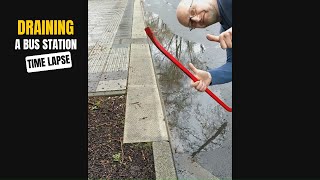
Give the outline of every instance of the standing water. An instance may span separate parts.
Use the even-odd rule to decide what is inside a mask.
[[[166,117],[169,129],[170,141],[173,151],[173,155],[177,173],[179,179],[192,179],[202,177],[201,172],[207,172],[219,178],[231,178],[232,174],[232,113],[228,112],[205,92],[201,93],[190,87],[190,83],[191,79],[185,74],[172,62],[165,56],[149,41],[152,57],[160,88],[161,95],[164,103]],[[144,15],[146,26],[150,27],[155,36],[167,51],[169,52],[189,70],[188,63],[192,63],[199,69],[206,70],[220,66],[226,62],[226,54],[225,50],[221,49],[219,43],[208,41],[205,34],[219,34],[220,24],[218,23],[206,28],[189,31],[189,29],[179,24],[176,17],[176,10],[179,0],[172,1],[168,0],[161,0],[157,1],[143,0]],[[210,90],[230,107],[232,103],[232,82],[221,85],[209,86]],[[192,172],[192,169],[196,169],[195,164],[204,169],[204,171]]]

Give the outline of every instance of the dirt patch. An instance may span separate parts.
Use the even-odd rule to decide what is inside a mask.
[[[152,143],[143,143],[123,144],[123,136],[125,116],[125,104],[126,96],[120,96],[108,97],[104,96],[90,97],[88,99],[88,175],[89,179],[95,179],[99,178],[108,179],[156,179],[155,176],[154,164],[152,148]]]

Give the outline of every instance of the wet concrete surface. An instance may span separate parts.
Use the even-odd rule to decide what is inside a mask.
[[[156,73],[159,83],[161,93],[165,108],[165,115],[168,121],[171,142],[178,178],[183,179],[190,177],[194,178],[196,176],[186,171],[184,167],[189,166],[184,157],[190,157],[193,153],[197,152],[194,157],[194,161],[218,178],[230,178],[232,175],[232,113],[228,112],[206,93],[201,93],[190,87],[190,83],[191,79],[187,76],[167,58],[149,41],[151,52]],[[204,70],[220,66],[226,62],[226,52],[220,48],[219,44],[215,42],[211,42],[206,39],[206,34],[219,34],[220,24],[215,24],[209,27],[202,29],[196,29],[190,32],[188,28],[184,27],[177,22],[175,11],[179,0],[172,1],[164,0],[155,1],[145,0],[143,3],[145,14],[146,25],[150,27],[156,37],[166,50],[176,58],[188,69],[187,63],[192,62],[198,68]],[[222,85],[210,86],[209,89],[224,102],[232,108],[232,82]],[[199,148],[210,140],[218,130],[225,122],[228,125],[210,142],[198,153]]]

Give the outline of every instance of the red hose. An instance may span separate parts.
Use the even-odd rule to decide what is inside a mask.
[[[168,58],[177,66],[188,76],[195,82],[199,80],[187,69],[175,58],[167,51],[166,51],[163,47],[158,41],[153,34],[153,33],[149,27],[146,27],[145,30],[146,33],[150,39],[161,52]],[[232,108],[228,106],[220,99],[213,93],[212,93],[210,89],[206,88],[205,92],[206,92],[215,100],[226,110],[229,112],[232,112]]]

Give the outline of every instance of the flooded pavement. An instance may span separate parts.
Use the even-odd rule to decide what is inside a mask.
[[[152,56],[156,74],[159,82],[160,90],[164,104],[166,117],[168,121],[170,137],[177,174],[179,179],[194,179],[198,176],[187,170],[192,162],[196,162],[203,168],[218,178],[231,178],[232,174],[232,113],[228,112],[206,93],[201,93],[190,87],[190,83],[191,79],[186,75],[172,62],[166,57],[149,41]],[[225,63],[226,59],[226,52],[220,48],[219,44],[215,42],[211,42],[206,39],[206,34],[219,34],[220,24],[216,24],[204,29],[196,29],[190,32],[188,28],[184,27],[178,23],[175,12],[179,0],[171,1],[161,0],[157,1],[145,0],[143,4],[146,25],[150,27],[155,36],[167,51],[169,52],[188,69],[187,63],[192,62],[199,69],[206,70],[219,66]],[[222,85],[210,86],[209,89],[217,96],[229,106],[232,107],[232,83],[227,83]]]

